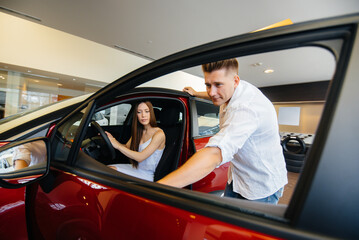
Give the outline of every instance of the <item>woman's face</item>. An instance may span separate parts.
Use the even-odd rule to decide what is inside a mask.
[[[138,120],[142,125],[148,125],[150,122],[150,110],[148,106],[144,103],[140,103],[138,106],[137,110],[137,114]]]

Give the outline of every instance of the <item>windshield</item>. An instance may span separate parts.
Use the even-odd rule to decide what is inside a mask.
[[[0,119],[0,125],[1,125],[18,118],[21,117],[22,117],[37,111],[48,107],[56,104],[60,102],[67,101],[65,100],[61,100],[63,101],[56,102],[41,106],[41,107],[36,108],[28,110],[23,112],[19,112],[15,114],[8,116],[2,119]]]
[[[30,115],[36,112],[39,112],[39,116],[45,114],[40,110],[43,110],[48,113],[49,112],[43,109],[51,109],[48,111],[54,111],[62,109],[74,104],[78,103],[82,101],[91,95],[91,93],[87,94],[72,98],[63,100],[45,105],[44,105],[40,107],[29,110],[11,115],[2,119],[0,119],[0,125],[10,122],[16,119],[22,118],[22,117]]]
[[[2,119],[0,119],[0,125],[11,121],[20,117],[22,117],[34,112],[39,111],[37,110],[43,109],[56,104],[60,102],[54,102],[40,107],[28,110],[23,112],[19,112],[9,116]],[[64,99],[63,101],[65,101]]]

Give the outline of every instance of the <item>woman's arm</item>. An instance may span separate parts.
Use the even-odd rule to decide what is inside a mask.
[[[117,141],[110,133],[106,132],[114,148],[118,150],[126,156],[138,162],[141,162],[146,159],[156,150],[165,142],[165,135],[163,131],[159,130],[153,135],[151,143],[141,152],[131,150],[125,146],[130,142],[130,141],[125,145],[122,144]]]

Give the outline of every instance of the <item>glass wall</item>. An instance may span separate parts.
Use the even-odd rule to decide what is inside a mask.
[[[93,84],[90,85],[79,82],[72,78],[72,82],[66,81],[62,81],[61,79],[54,77],[50,77],[28,73],[12,71],[5,69],[0,69],[0,119],[16,113],[21,112],[65,99],[70,98],[97,91],[103,86],[99,85],[97,86]]]

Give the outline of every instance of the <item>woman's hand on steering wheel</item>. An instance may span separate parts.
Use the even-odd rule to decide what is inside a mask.
[[[105,133],[110,141],[112,145],[115,149],[118,149],[119,144],[120,144],[112,135],[112,134],[106,131],[105,132]]]
[[[110,152],[110,154],[111,160],[115,159],[116,155],[116,153],[111,141],[110,140],[108,136],[102,128],[96,121],[92,121],[91,124],[91,126],[95,127],[95,128],[99,133],[100,135],[103,139],[107,147]]]

